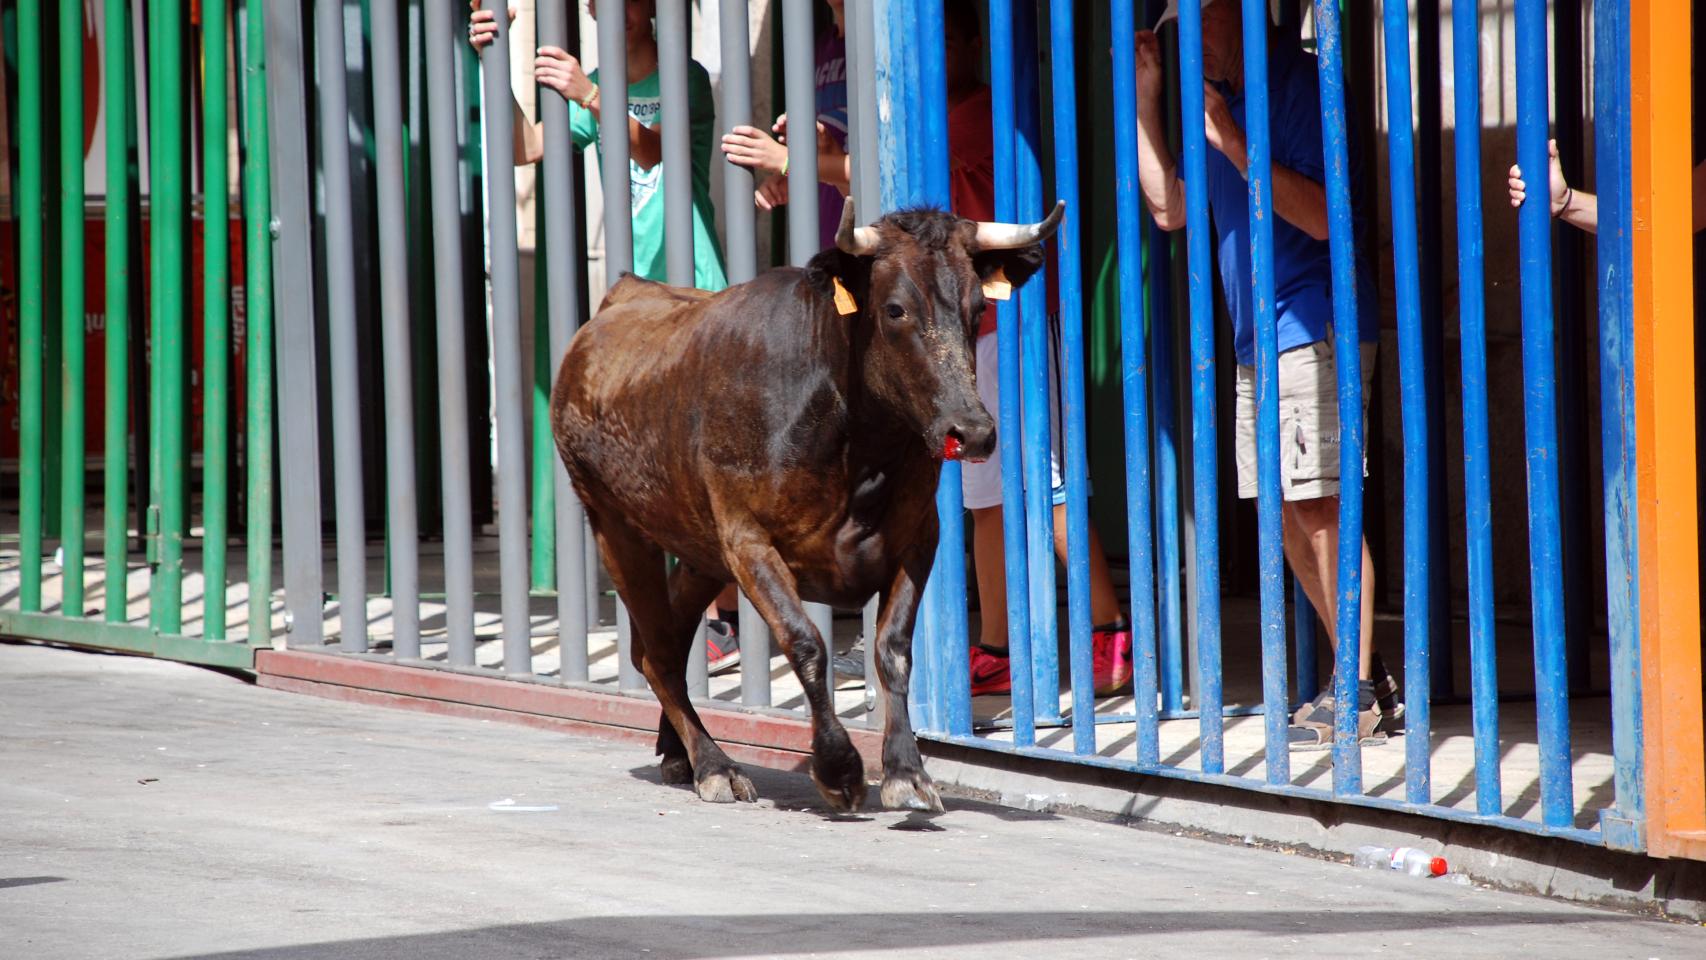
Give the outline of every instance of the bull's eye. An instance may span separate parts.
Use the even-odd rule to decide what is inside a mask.
[[[892,320],[900,320],[904,318],[906,314],[905,308],[901,305],[897,303],[889,303],[886,307],[887,316]]]

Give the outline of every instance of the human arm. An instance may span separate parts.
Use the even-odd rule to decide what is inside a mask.
[[[759,173],[777,177],[786,171],[788,153],[786,142],[787,117],[783,113],[772,127],[774,136],[749,125],[738,125],[722,138],[721,148],[730,161]],[[818,140],[818,180],[835,186],[845,194],[850,188],[851,173],[849,156],[828,132],[824,124],[819,121],[816,126]]]
[[[1136,36],[1136,61],[1138,164],[1139,182],[1147,205],[1157,225],[1164,230],[1172,231],[1186,225],[1184,187],[1167,144],[1165,123],[1161,101],[1163,85],[1159,43],[1153,31],[1139,31]]]
[[[1306,175],[1270,159],[1270,185],[1273,208],[1276,215],[1318,241],[1327,239],[1327,215],[1325,191],[1322,184]],[[1205,134],[1209,144],[1222,153],[1247,180],[1249,176],[1248,144],[1244,131],[1239,127],[1223,97],[1214,87],[1205,83],[1204,92],[1205,114]]]
[[[1555,139],[1548,143],[1549,163],[1549,185],[1548,196],[1551,216],[1590,233],[1597,233],[1597,197],[1592,194],[1575,190],[1568,185],[1563,172]],[[1519,165],[1513,164],[1509,172],[1508,187],[1511,206],[1518,209],[1526,199],[1526,185]],[[1698,201],[1696,201],[1696,229],[1700,220]]]

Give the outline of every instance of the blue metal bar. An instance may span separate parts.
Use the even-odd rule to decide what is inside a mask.
[[[1600,341],[1600,384],[1608,610],[1607,619],[1610,645],[1615,809],[1620,818],[1630,821],[1628,833],[1638,838],[1644,822],[1644,757],[1635,508],[1635,436],[1632,261],[1632,180],[1628,0],[1594,0],[1594,126],[1599,222],[1597,241]],[[1610,843],[1618,832],[1602,816],[1602,826]]]
[[[1312,701],[1320,689],[1318,673],[1318,620],[1316,612],[1300,581],[1293,579],[1294,643],[1296,687],[1293,693],[1293,702],[1299,704]]]
[[[1462,375],[1467,557],[1472,716],[1475,756],[1477,812],[1495,816],[1502,808],[1498,734],[1499,713],[1494,611],[1487,390],[1486,329],[1484,295],[1482,210],[1480,204],[1481,124],[1478,5],[1457,2],[1453,8],[1453,31],[1456,123],[1455,154]]]
[[[1285,566],[1282,539],[1279,427],[1278,342],[1274,296],[1273,211],[1267,50],[1268,0],[1243,0],[1244,85],[1251,280],[1253,294],[1256,361],[1255,376],[1261,658],[1265,737],[1265,774],[1270,785],[1290,781],[1286,704]]]
[[[1153,535],[1151,525],[1151,499],[1148,358],[1144,321],[1143,222],[1137,182],[1138,153],[1134,46],[1123,39],[1135,35],[1134,0],[1114,0],[1111,7],[1111,33],[1116,39],[1112,53],[1118,252],[1126,499],[1137,745],[1138,760],[1150,764],[1159,763],[1157,702],[1156,626]]]
[[[947,460],[943,465],[937,493],[940,536],[934,578],[939,580],[939,626],[935,638],[938,644],[946,728],[950,734],[970,734],[971,720],[964,510],[961,463]],[[922,203],[945,209],[950,208],[945,51],[940,31],[926,29],[920,34],[916,58],[920,71],[919,97],[915,105],[924,163],[917,170]],[[917,0],[918,23],[937,24],[943,23],[943,0]]]
[[[1553,313],[1550,253],[1550,210],[1543,187],[1536,187],[1533,202],[1525,202],[1519,213],[1520,266],[1532,606],[1543,822],[1549,826],[1569,826],[1574,816],[1564,628],[1562,613],[1561,544],[1558,485],[1555,371],[1553,360]],[[1516,7],[1517,105],[1517,152],[1519,164],[1533,182],[1544,185],[1549,167],[1548,146],[1547,19],[1546,0],[1518,0]]]
[[[1021,434],[1021,366],[1018,300],[997,301],[997,379],[1001,386],[998,416],[998,437],[1009,440],[1001,458],[1003,499],[1003,542],[1011,697],[1015,744],[1030,745],[1035,742],[1035,710],[1031,669],[1031,614],[1028,590],[1030,576],[1025,541],[1024,479]],[[1014,0],[989,0],[989,40],[996,220],[1014,223],[1020,218],[1014,186],[1017,179],[1015,82],[1013,36]],[[982,614],[985,618],[1003,614],[985,609]]]
[[[1080,242],[1078,225],[1080,221],[1074,30],[1072,0],[1050,0],[1051,56],[1056,198],[1066,204],[1067,218],[1057,235],[1063,373],[1061,387],[1061,416],[1064,439],[1063,471],[1066,487],[1066,518],[1069,658],[1073,711],[1074,749],[1081,754],[1095,753],[1093,662],[1089,577],[1088,472],[1084,420],[1085,389]]]
[[[1218,774],[1224,771],[1220,606],[1215,371],[1215,321],[1210,280],[1213,273],[1208,212],[1202,62],[1201,8],[1197,3],[1183,3],[1178,16],[1181,82],[1181,105],[1187,221],[1187,248],[1190,283],[1194,513],[1196,536],[1198,655],[1200,687],[1195,694],[1200,712],[1201,767],[1204,773]]]
[[[1021,377],[1027,558],[1029,575],[1033,692],[1038,723],[1060,721],[1056,574],[1053,529],[1050,392],[1051,345],[1044,284],[1032,282],[1021,288],[1018,295],[1021,333]],[[1041,120],[1037,0],[1016,0],[1013,39],[1017,126],[1015,190],[1019,220],[1036,220],[1042,217]]]
[[[1333,744],[1333,795],[1341,799],[1362,795],[1361,754],[1355,712],[1360,644],[1348,638],[1360,638],[1362,582],[1364,416],[1360,364],[1360,327],[1355,239],[1353,225],[1340,8],[1336,0],[1315,0],[1315,17],[1322,120],[1334,310],[1336,375],[1341,434],[1339,537],[1335,635],[1342,638],[1335,651],[1334,692],[1336,707]]]
[[[1404,618],[1406,733],[1406,796],[1411,803],[1426,803],[1431,795],[1429,709],[1432,600],[1430,537],[1432,503],[1428,461],[1432,428],[1428,408],[1424,338],[1418,258],[1418,234],[1409,65],[1409,18],[1406,4],[1388,3],[1384,8],[1389,161],[1404,458],[1404,555],[1405,601]],[[1354,696],[1338,701],[1339,717],[1353,716],[1358,702]],[[1342,644],[1354,644],[1361,630],[1339,634]]]

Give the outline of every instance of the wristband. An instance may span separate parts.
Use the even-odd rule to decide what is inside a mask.
[[[781,176],[786,176],[788,172],[790,157],[785,156],[783,164],[780,173]]]
[[[1566,197],[1563,203],[1554,217],[1560,217],[1569,210],[1571,202],[1573,201],[1573,187],[1567,187]]]
[[[598,99],[600,90],[597,84],[593,84],[591,91],[579,103],[584,109],[591,110],[591,104]]]

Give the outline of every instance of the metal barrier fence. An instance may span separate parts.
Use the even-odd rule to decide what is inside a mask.
[[[1521,210],[1522,369],[1539,776],[1537,821],[1511,812],[1511,799],[1500,791],[1500,695],[1492,617],[1486,333],[1481,295],[1479,9],[1459,3],[1453,10],[1473,722],[1473,811],[1445,799],[1430,775],[1439,739],[1431,730],[1435,655],[1450,656],[1433,619],[1442,616],[1439,572],[1447,566],[1437,531],[1443,506],[1435,458],[1442,447],[1438,364],[1421,289],[1433,248],[1418,249],[1417,147],[1411,135],[1410,10],[1405,3],[1383,5],[1386,118],[1397,325],[1399,391],[1403,421],[1404,761],[1385,765],[1403,785],[1402,797],[1370,795],[1356,720],[1358,646],[1338,644],[1332,689],[1335,705],[1330,790],[1306,785],[1287,744],[1288,713],[1315,694],[1313,619],[1300,596],[1297,634],[1299,684],[1289,688],[1283,560],[1268,53],[1271,24],[1266,0],[1244,0],[1242,7],[1252,301],[1255,306],[1259,561],[1260,706],[1229,709],[1224,705],[1212,260],[1204,128],[1203,17],[1194,3],[1178,5],[1178,79],[1188,280],[1192,487],[1194,497],[1195,708],[1184,712],[1180,665],[1186,644],[1177,613],[1177,509],[1171,499],[1175,434],[1166,391],[1152,388],[1170,370],[1172,348],[1162,279],[1167,248],[1139,206],[1134,61],[1126,42],[1137,25],[1133,2],[1111,3],[1131,612],[1135,632],[1135,692],[1128,712],[1098,703],[1092,688],[1083,396],[1083,293],[1071,216],[1060,237],[1069,709],[1061,709],[1047,691],[1057,689],[1052,512],[1047,501],[1048,425],[1035,416],[1043,368],[1032,345],[1045,328],[1033,299],[1002,306],[1004,374],[1022,364],[1028,378],[1024,414],[1005,403],[1001,431],[1024,437],[1025,482],[1009,474],[1004,488],[1013,693],[1010,718],[979,724],[967,696],[962,610],[927,609],[919,638],[928,645],[933,701],[918,720],[929,737],[1041,757],[1391,808],[1630,848],[1642,846],[1639,650],[1632,579],[1633,393],[1626,231],[1602,228],[1599,235],[1600,356],[1613,796],[1581,810],[1572,786],[1569,659],[1572,647],[1586,655],[1587,625],[1565,629],[1550,210],[1531,199]],[[1068,1],[994,0],[989,6],[998,196],[1018,198],[1015,220],[1035,216],[1039,137],[1023,119],[1038,91],[1034,26],[1041,11],[1047,23],[1053,120],[1053,195],[1077,210],[1080,190],[1073,55],[1081,6]],[[1312,20],[1321,92],[1340,424],[1339,543],[1360,543],[1364,529],[1362,463],[1365,461],[1349,138],[1340,6],[1317,2]],[[1594,7],[1596,140],[1601,208],[1628,217],[1628,98],[1620,97],[1620,78],[1628,76],[1628,36],[1619,34],[1625,4],[1601,0]],[[1544,0],[1516,3],[1517,159],[1525,172],[1547,169],[1548,11]],[[931,88],[932,59],[941,54],[930,43],[909,50],[927,79],[895,108],[927,139],[943,100]],[[1351,548],[1338,550],[1337,635],[1360,635],[1361,560]],[[1227,718],[1258,713],[1263,718],[1260,752],[1228,771]],[[964,552],[947,541],[937,559],[938,597],[960,597]],[[1197,719],[1196,740],[1161,759],[1160,722]],[[925,173],[889,202],[945,202],[945,191]],[[1070,725],[1070,745],[1039,746],[1039,728]],[[958,478],[944,471],[943,516],[955,516]],[[1128,730],[1129,749],[1098,736],[1098,727]],[[1416,8],[1425,35],[1439,8],[1425,3]],[[1029,577],[1029,616],[1017,584]],[[1161,483],[1152,483],[1151,443]]]
[[[239,68],[244,334],[243,573],[228,568],[233,391],[227,152],[193,130],[227,131],[228,5],[206,3],[192,49],[177,4],[149,0],[145,117],[137,117],[132,3],[103,6],[106,137],[103,551],[100,618],[85,610],[82,74],[83,3],[58,5],[60,208],[45,210],[44,138],[19,138],[21,317],[19,607],[0,610],[0,632],[246,667],[281,627],[289,647],[320,651],[328,646],[321,511],[322,442],[331,456],[338,650],[355,658],[625,693],[643,689],[618,603],[605,631],[586,523],[543,424],[545,390],[588,303],[584,268],[545,269],[532,357],[525,355],[520,305],[508,23],[475,62],[459,3],[368,5],[369,59],[350,58],[344,4],[311,2],[312,39],[300,0],[244,4],[231,62]],[[1500,782],[1512,741],[1524,736],[1502,708],[1495,643],[1486,307],[1480,205],[1479,9],[1452,6],[1471,758],[1466,786],[1435,783],[1432,769],[1446,736],[1434,727],[1435,695],[1453,693],[1446,577],[1437,200],[1438,89],[1419,97],[1421,126],[1411,137],[1410,8],[1388,3],[1382,21],[1404,471],[1403,762],[1380,769],[1393,780],[1370,785],[1356,726],[1358,647],[1341,643],[1332,664],[1336,706],[1329,764],[1298,762],[1286,744],[1288,713],[1317,694],[1316,627],[1300,586],[1288,645],[1278,435],[1268,3],[1242,0],[1253,303],[1256,304],[1260,698],[1228,703],[1224,665],[1217,357],[1204,120],[1202,8],[1182,4],[1173,85],[1186,208],[1180,271],[1170,241],[1140,204],[1133,46],[1121,39],[1154,22],[1163,4],[1110,0],[1119,380],[1133,693],[1099,698],[1093,688],[1080,53],[1099,43],[1072,0],[990,0],[984,8],[994,140],[996,220],[1035,220],[1058,198],[1068,225],[1058,236],[1065,604],[1059,604],[1051,475],[1049,306],[1039,279],[1000,304],[997,328],[1001,436],[1019,439],[1001,464],[1011,695],[973,699],[970,688],[965,527],[946,521],[915,637],[913,719],[922,736],[1023,754],[1462,820],[1640,850],[1644,825],[1641,657],[1636,570],[1634,324],[1628,0],[1593,0],[1593,114],[1601,215],[1596,252],[1611,795],[1578,800],[1570,697],[1587,661],[1586,595],[1569,594],[1582,548],[1562,523],[1550,222],[1540,201],[1521,209],[1522,368],[1535,681],[1536,796],[1528,815]],[[941,0],[876,0],[843,7],[850,186],[861,218],[917,204],[948,205],[950,164]],[[1365,527],[1358,303],[1341,10],[1317,2],[1311,17],[1320,91],[1340,420],[1339,542],[1360,542]],[[661,0],[656,9],[663,239],[668,282],[696,282],[689,5]],[[586,262],[584,175],[570,121],[578,109],[554,94],[540,96],[540,263]],[[600,86],[603,256],[609,282],[635,267],[628,92],[625,82]],[[1544,0],[1517,0],[1517,158],[1532,179],[1547,169],[1547,6]],[[740,683],[713,686],[698,636],[688,686],[694,698],[769,710],[777,698],[770,638],[749,603],[741,602]],[[191,198],[201,184],[205,238],[199,539],[192,529],[191,430],[187,421]],[[482,565],[471,404],[483,406],[485,389],[456,358],[490,355],[496,428],[496,590]],[[818,153],[808,122],[787,140],[786,263],[802,264],[819,249]],[[779,0],[777,31],[785,112],[796,118],[818,114],[811,0]],[[748,2],[722,0],[717,32],[722,67],[718,134],[754,120]],[[759,269],[752,173],[721,159],[726,276],[731,285]],[[39,3],[18,4],[19,128],[44,130],[43,14]],[[358,222],[352,199],[350,82],[370,92],[375,201],[370,222]],[[1354,550],[1337,556],[1336,636],[1360,632],[1362,563]],[[371,572],[364,464],[382,460],[384,573]],[[539,0],[537,43],[580,49],[575,5]],[[599,19],[595,46],[600,73],[624,76],[628,38],[615,15]],[[357,251],[371,236],[377,248],[377,323],[357,310]],[[147,338],[132,334],[141,213],[149,215]],[[383,452],[359,416],[368,372],[383,375]],[[58,612],[43,598],[43,544],[56,532],[62,545]],[[471,342],[470,289],[489,271],[489,341]],[[937,507],[945,519],[962,515],[960,465],[944,467]],[[282,610],[273,610],[274,474],[282,533]],[[245,636],[228,640],[229,591],[247,591]],[[148,369],[148,416],[129,423],[134,371]],[[418,521],[432,505],[443,515],[439,565]],[[55,459],[44,448],[56,376],[63,398]],[[200,549],[199,598],[185,595],[186,543]],[[1422,71],[1438,67],[1438,32],[1420,31]],[[147,207],[130,156],[146,135]],[[877,709],[861,692],[837,706],[845,720]],[[43,354],[58,303],[62,356]],[[58,271],[46,269],[48,224],[59,237]],[[423,391],[434,394],[437,428],[426,438]],[[484,190],[484,243],[470,243]],[[1438,22],[1438,3],[1416,4],[1416,16]],[[201,112],[184,113],[190,88],[201,91]],[[813,611],[821,632],[834,634],[827,609]],[[137,479],[122,452],[135,435]],[[139,565],[129,557],[133,535],[147,548]]]

